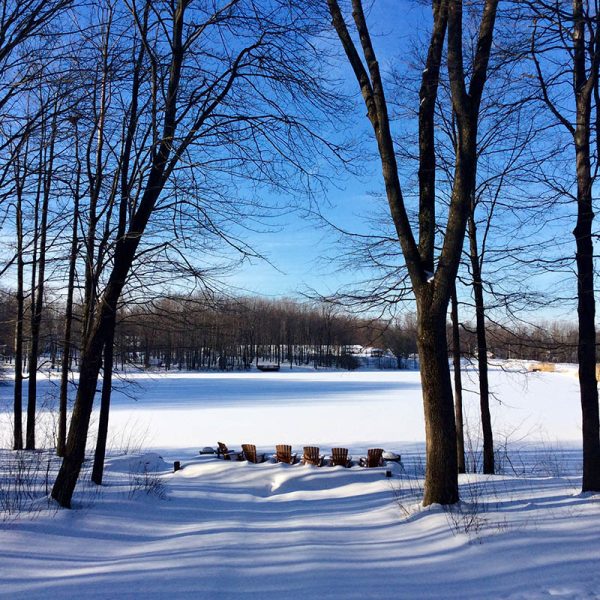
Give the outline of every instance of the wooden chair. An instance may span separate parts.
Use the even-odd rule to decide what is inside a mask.
[[[332,448],[330,463],[331,466],[336,466],[351,467],[351,456],[349,457],[347,448]]]
[[[238,451],[229,450],[225,443],[217,442],[218,446],[217,457],[221,457],[225,460],[240,460],[240,455]]]
[[[266,459],[265,454],[257,454],[256,446],[252,444],[242,444],[242,450],[244,457],[247,461],[255,464],[264,462]]]
[[[320,448],[318,447],[308,446],[303,448],[303,456],[302,460],[303,464],[310,464],[319,467],[323,465],[323,456],[320,455]]]
[[[360,466],[371,468],[382,466],[385,464],[382,457],[383,449],[379,448],[374,448],[372,449],[368,449],[367,457],[361,457],[359,462]]]
[[[297,454],[292,454],[292,449],[291,445],[276,445],[276,450],[275,459],[277,463],[281,463],[294,464],[297,462]]]

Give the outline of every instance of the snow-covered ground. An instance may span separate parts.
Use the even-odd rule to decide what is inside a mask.
[[[491,380],[498,399],[492,404],[501,476],[464,475],[460,480],[463,502],[451,512],[419,505],[422,480],[423,420],[417,372],[285,372],[281,373],[138,375],[116,395],[111,415],[112,453],[107,465],[106,485],[98,490],[84,477],[75,497],[75,511],[56,510],[43,498],[34,503],[34,511],[0,520],[0,596],[10,598],[311,598],[409,598],[600,598],[600,496],[580,495],[580,420],[576,378],[572,372],[526,374],[516,369],[493,371]],[[373,444],[403,454],[403,465],[389,464],[393,477],[385,477],[385,468],[372,469],[226,462],[198,454],[198,449],[221,440],[236,448],[244,441],[272,451],[274,443],[315,444],[327,453],[332,444],[345,444],[356,457]],[[11,386],[0,387],[2,445],[7,446]],[[471,446],[477,451],[476,396],[467,394]],[[38,454],[39,472],[47,470],[49,454]],[[52,405],[53,381],[40,382]],[[0,457],[5,465],[15,457],[5,449]],[[183,470],[172,474],[173,460],[183,461]],[[464,387],[476,389],[470,371]],[[42,427],[51,431],[53,420],[48,416]]]

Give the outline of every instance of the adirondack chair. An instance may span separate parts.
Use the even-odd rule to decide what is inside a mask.
[[[222,442],[217,442],[218,446],[217,457],[221,457],[225,460],[239,460],[240,458],[239,452],[228,449],[227,445]]]
[[[302,460],[303,464],[310,464],[319,467],[323,465],[323,456],[320,455],[320,451],[319,447],[308,446],[303,448],[303,456]]]
[[[352,463],[351,462],[351,456],[348,456],[348,448],[332,448],[332,450],[330,462],[330,466],[337,466],[350,467]]]
[[[292,454],[292,449],[291,445],[276,445],[276,451],[275,458],[276,462],[291,464],[295,464],[297,461],[297,454]]]
[[[258,454],[255,445],[251,444],[242,444],[242,450],[244,457],[248,462],[255,463],[260,463],[265,462],[266,458],[265,454]]]
[[[368,450],[367,457],[361,457],[359,462],[360,466],[371,468],[382,466],[385,464],[382,457],[383,449],[379,448],[373,448]]]

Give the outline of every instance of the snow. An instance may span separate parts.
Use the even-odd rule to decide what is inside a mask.
[[[498,401],[492,404],[502,474],[494,476],[468,474],[460,477],[462,503],[451,511],[421,505],[423,424],[419,377],[416,372],[288,372],[275,373],[135,375],[130,385],[121,384],[111,412],[112,447],[102,488],[89,483],[89,465],[74,497],[74,511],[59,510],[43,497],[33,503],[33,509],[0,520],[0,597],[13,598],[277,598],[394,599],[461,598],[483,599],[600,598],[600,495],[580,494],[580,421],[576,379],[571,372],[525,374],[519,365],[502,365],[490,374]],[[230,462],[197,453],[203,446],[215,446],[218,438],[237,450],[243,441],[272,452],[276,443],[319,445],[326,454],[333,444],[347,445],[356,459],[372,444],[402,454],[402,463],[374,469]],[[11,387],[0,387],[3,436],[7,436]],[[465,400],[471,431],[476,430],[476,396],[467,392]],[[47,378],[39,381],[51,405],[54,383]],[[38,464],[55,469],[59,463],[43,452]],[[465,387],[475,390],[474,372],[465,370]],[[5,465],[15,454],[4,449],[0,458]],[[130,430],[134,421],[145,435],[136,437]],[[174,460],[182,461],[183,470],[172,473]],[[46,414],[45,427],[54,421]]]

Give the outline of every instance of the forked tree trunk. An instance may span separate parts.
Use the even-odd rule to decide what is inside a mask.
[[[454,287],[451,298],[451,314],[453,337],[453,344],[452,351],[453,355],[454,389],[455,421],[457,440],[457,456],[458,472],[462,474],[466,472],[465,457],[464,434],[464,423],[462,393],[461,355],[460,346],[460,332],[458,312],[458,301],[456,291],[456,287]]]
[[[433,503],[450,504],[458,501],[458,479],[456,437],[451,381],[448,362],[446,331],[446,314],[462,251],[467,221],[475,186],[477,158],[477,131],[481,98],[486,80],[498,0],[486,0],[482,13],[476,55],[468,87],[463,66],[463,51],[462,1],[433,0],[432,4],[434,21],[419,94],[419,239],[417,244],[404,202],[383,84],[379,65],[366,22],[361,0],[352,0],[352,14],[364,61],[348,28],[337,0],[327,0],[333,24],[357,79],[377,143],[389,207],[417,303],[418,323],[418,343],[423,389],[427,444],[427,469],[423,501],[425,505]],[[457,140],[455,174],[442,245],[435,267],[436,239],[441,232],[436,217],[435,168],[435,108],[446,28],[448,32],[447,61],[454,109],[459,129]]]
[[[495,470],[494,461],[494,454],[493,435],[489,402],[489,390],[487,348],[487,342],[485,326],[485,312],[482,277],[477,242],[477,231],[473,211],[469,218],[468,232],[470,251],[470,260],[473,279],[472,283],[476,310],[476,326],[478,371],[480,404],[480,411],[483,439],[483,474],[494,474]]]

